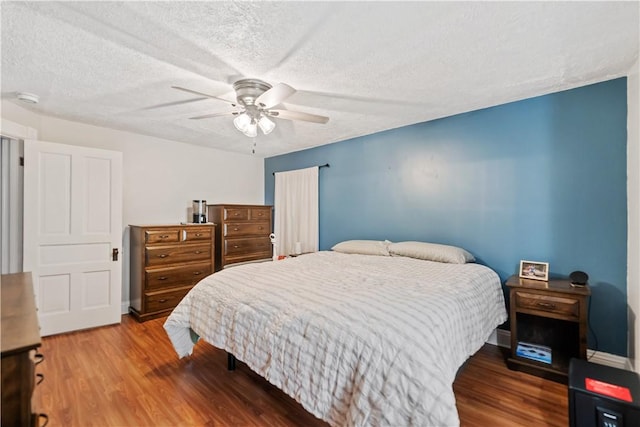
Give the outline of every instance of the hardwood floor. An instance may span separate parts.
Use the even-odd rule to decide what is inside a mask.
[[[509,350],[486,344],[483,348],[464,364],[454,383],[454,388],[461,426],[490,426],[495,427],[530,426],[564,427],[568,426],[568,386],[523,373],[509,370],[504,361]]]
[[[45,356],[45,361],[36,367],[36,371],[44,374],[45,380],[35,389],[34,407],[50,416],[49,426],[98,426],[328,426],[304,410],[299,404],[240,363],[234,373],[226,370],[226,353],[200,341],[191,357],[178,359],[162,327],[164,318],[138,323],[129,316],[123,316],[122,324],[44,338],[41,351]],[[462,426],[567,426],[567,387],[523,373],[508,370],[499,347],[486,345],[467,362],[453,384]]]

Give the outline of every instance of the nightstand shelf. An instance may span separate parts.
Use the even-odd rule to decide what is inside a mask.
[[[579,287],[574,286],[567,280],[559,280],[539,281],[511,276],[506,283],[510,290],[511,357],[506,362],[511,369],[516,369],[566,384],[570,360],[573,357],[586,359],[588,300],[591,291],[588,285]],[[519,343],[527,343],[551,348],[551,364],[516,355],[516,351]]]

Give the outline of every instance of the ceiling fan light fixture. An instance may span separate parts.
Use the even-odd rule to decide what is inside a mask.
[[[257,126],[254,120],[251,120],[250,124],[249,124],[243,132],[246,136],[251,137],[256,137],[257,135]]]
[[[243,114],[238,115],[233,121],[235,127],[240,131],[246,134],[246,132],[252,121],[251,116],[250,118],[248,114],[245,113],[241,113]]]
[[[202,115],[189,119],[202,119],[226,115],[235,115],[233,121],[235,128],[247,136],[253,138],[258,135],[258,126],[264,135],[268,135],[275,129],[276,125],[269,117],[276,117],[287,120],[293,120],[324,124],[328,122],[328,117],[298,111],[278,109],[271,109],[278,106],[296,92],[294,88],[284,83],[279,83],[274,86],[261,80],[249,78],[236,81],[233,85],[237,103],[202,92],[176,86],[171,86],[176,89],[203,97],[221,100],[231,104],[237,110],[230,112],[225,112]]]
[[[264,115],[262,115],[258,121],[258,125],[264,134],[266,135],[270,133],[274,130],[275,126],[275,123],[269,119],[269,118]]]

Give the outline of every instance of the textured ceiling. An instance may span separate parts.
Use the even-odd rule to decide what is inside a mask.
[[[40,103],[27,108],[46,115],[248,154],[255,140],[257,156],[271,156],[494,105],[626,75],[638,57],[639,2],[141,2],[6,2],[1,3],[2,102],[16,102],[16,92],[31,92],[40,96]],[[274,119],[278,126],[273,133],[249,139],[234,128],[231,115],[192,121],[188,117],[231,110],[227,103],[171,89],[172,84],[233,100],[232,83],[242,77],[260,78],[272,84],[284,82],[299,90],[282,107],[331,117],[327,125]]]

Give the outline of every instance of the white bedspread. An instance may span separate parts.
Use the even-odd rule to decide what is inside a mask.
[[[466,359],[480,348],[493,330],[507,318],[499,277],[489,268],[475,264],[446,264],[408,258],[320,252],[280,261],[246,265],[225,269],[204,279],[188,294],[167,319],[164,326],[179,356],[191,355],[193,344],[190,329],[212,345],[230,352],[256,372],[297,400],[311,413],[335,426],[454,426],[459,424],[452,385],[457,371]]]

